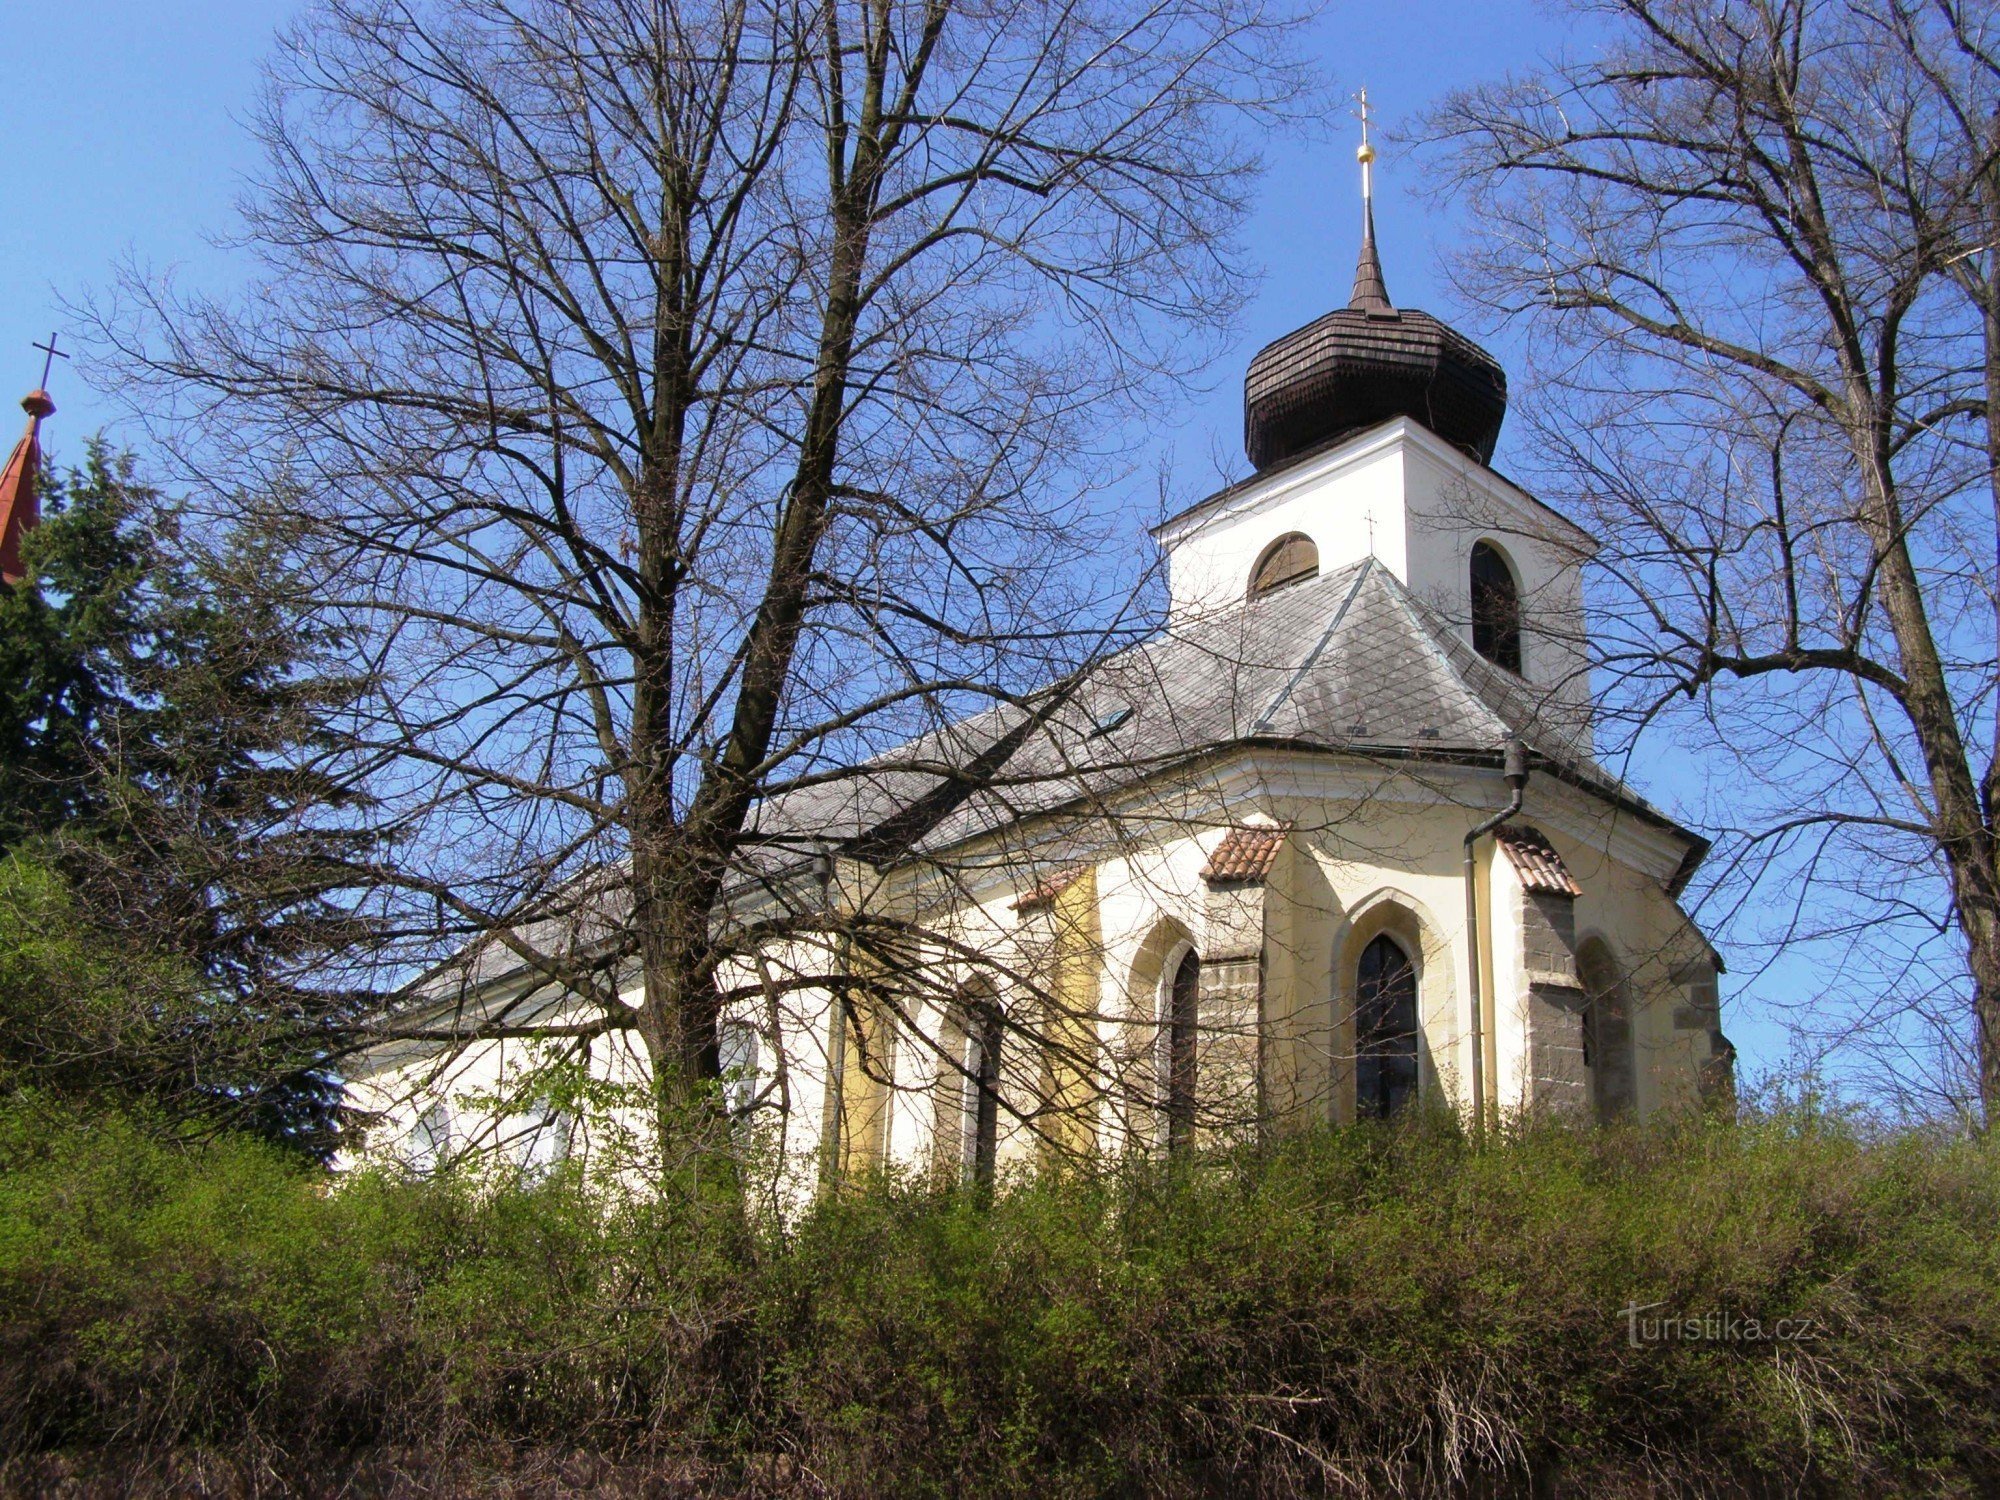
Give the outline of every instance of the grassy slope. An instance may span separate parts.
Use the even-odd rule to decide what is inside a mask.
[[[2000,1490],[2000,1159],[1991,1145],[1907,1135],[1875,1140],[1808,1114],[1599,1134],[1548,1129],[1475,1154],[1444,1128],[1325,1133],[1251,1159],[1019,1184],[992,1205],[906,1183],[862,1188],[746,1248],[733,1220],[689,1196],[622,1201],[566,1175],[527,1191],[366,1177],[338,1189],[252,1143],[167,1147],[117,1117],[81,1118],[17,1097],[0,1124],[0,1488],[117,1482],[164,1490],[320,1489],[342,1473],[369,1491],[556,1490],[1080,1495],[1506,1491],[1575,1493],[1976,1494]],[[1652,1314],[1812,1319],[1811,1340],[1628,1343],[1624,1306],[1660,1302]]]

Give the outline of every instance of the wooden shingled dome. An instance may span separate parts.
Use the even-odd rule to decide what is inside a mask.
[[[1245,387],[1245,443],[1251,462],[1261,470],[1324,443],[1397,416],[1409,416],[1484,463],[1491,460],[1506,408],[1506,375],[1492,356],[1430,315],[1418,310],[1371,312],[1351,308],[1334,311],[1263,348],[1251,361]]]
[[[1389,300],[1375,244],[1371,202],[1364,209],[1364,234],[1350,303],[1267,345],[1252,358],[1245,382],[1245,440],[1248,456],[1259,471],[1398,415],[1411,417],[1483,463],[1490,462],[1507,406],[1505,371],[1488,353],[1434,317],[1419,310],[1397,310]]]

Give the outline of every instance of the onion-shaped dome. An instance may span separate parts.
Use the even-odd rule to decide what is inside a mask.
[[[1389,301],[1375,246],[1371,204],[1364,211],[1364,236],[1350,304],[1272,342],[1253,356],[1245,381],[1245,440],[1249,458],[1260,471],[1301,453],[1396,416],[1409,416],[1484,463],[1490,462],[1506,410],[1506,377],[1497,360],[1425,311],[1396,309]]]

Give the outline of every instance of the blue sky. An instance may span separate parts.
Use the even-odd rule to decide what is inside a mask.
[[[87,0],[79,5],[42,7],[8,31],[19,62],[0,104],[0,125],[13,145],[5,176],[10,209],[0,227],[0,391],[32,385],[42,358],[31,350],[59,321],[58,297],[106,285],[120,256],[220,287],[234,279],[230,263],[210,242],[231,229],[234,199],[255,155],[241,127],[272,32],[298,9],[283,0]],[[1351,119],[1327,121],[1327,138],[1274,138],[1267,148],[1270,169],[1247,241],[1266,278],[1244,320],[1238,353],[1218,370],[1216,388],[1189,411],[1182,447],[1205,453],[1210,432],[1234,450],[1239,441],[1241,364],[1251,350],[1347,297],[1359,221]],[[1381,115],[1392,123],[1451,87],[1523,65],[1567,40],[1554,17],[1526,3],[1446,1],[1415,6],[1342,4],[1335,0],[1314,30],[1315,49],[1344,94],[1366,83]],[[1414,169],[1388,149],[1379,172],[1378,224],[1391,293],[1399,304],[1450,311],[1437,279],[1437,252],[1452,230],[1409,197]],[[49,436],[59,446],[111,420],[116,405],[57,377],[60,415]]]
[[[224,290],[240,273],[213,241],[232,229],[233,203],[255,155],[242,126],[272,34],[297,7],[261,0],[86,0],[81,4],[39,7],[8,27],[17,62],[0,102],[0,138],[12,144],[5,176],[8,208],[0,227],[0,395],[9,401],[32,385],[42,365],[32,346],[61,324],[59,299],[106,287],[120,258]],[[1241,367],[1259,345],[1346,300],[1360,220],[1352,119],[1343,116],[1267,143],[1268,171],[1246,241],[1264,281],[1244,317],[1236,350],[1218,364],[1211,390],[1191,403],[1170,440],[1197,485],[1212,467],[1211,453],[1240,456]],[[1380,117],[1392,125],[1453,87],[1534,65],[1538,56],[1578,45],[1551,11],[1515,0],[1439,0],[1411,5],[1334,2],[1315,27],[1312,44],[1342,95],[1366,84]],[[1418,168],[1389,146],[1378,168],[1378,230],[1390,293],[1398,304],[1454,314],[1439,268],[1455,226],[1412,196]],[[51,382],[60,410],[45,432],[58,460],[77,455],[82,436],[114,422],[117,403],[59,367]],[[1782,1026],[1739,1005],[1726,1020],[1750,1074],[1783,1062],[1788,1044]],[[1634,776],[1671,805],[1674,788],[1641,764]],[[1488,341],[1503,363],[1518,367],[1505,337]],[[1496,465],[1508,468],[1511,441],[1504,433]]]

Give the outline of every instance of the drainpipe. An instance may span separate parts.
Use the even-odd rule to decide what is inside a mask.
[[[1509,805],[1471,828],[1463,840],[1463,867],[1471,1008],[1472,1100],[1475,1134],[1483,1133],[1486,1120],[1483,1044],[1483,1009],[1475,866],[1475,845],[1479,839],[1516,816],[1522,810],[1525,787],[1529,778],[1527,749],[1518,737],[1509,737],[1504,750],[1503,774],[1511,790]]]
[[[832,997],[833,1026],[829,1042],[820,1167],[822,1187],[830,1187],[839,1179],[844,1131],[844,1074],[847,1022],[845,997],[839,981],[845,976],[848,956],[848,933],[843,929],[830,952],[837,974]],[[819,913],[830,926],[833,916],[832,887],[836,872],[835,856],[831,844],[818,840],[812,869],[819,889]]]

